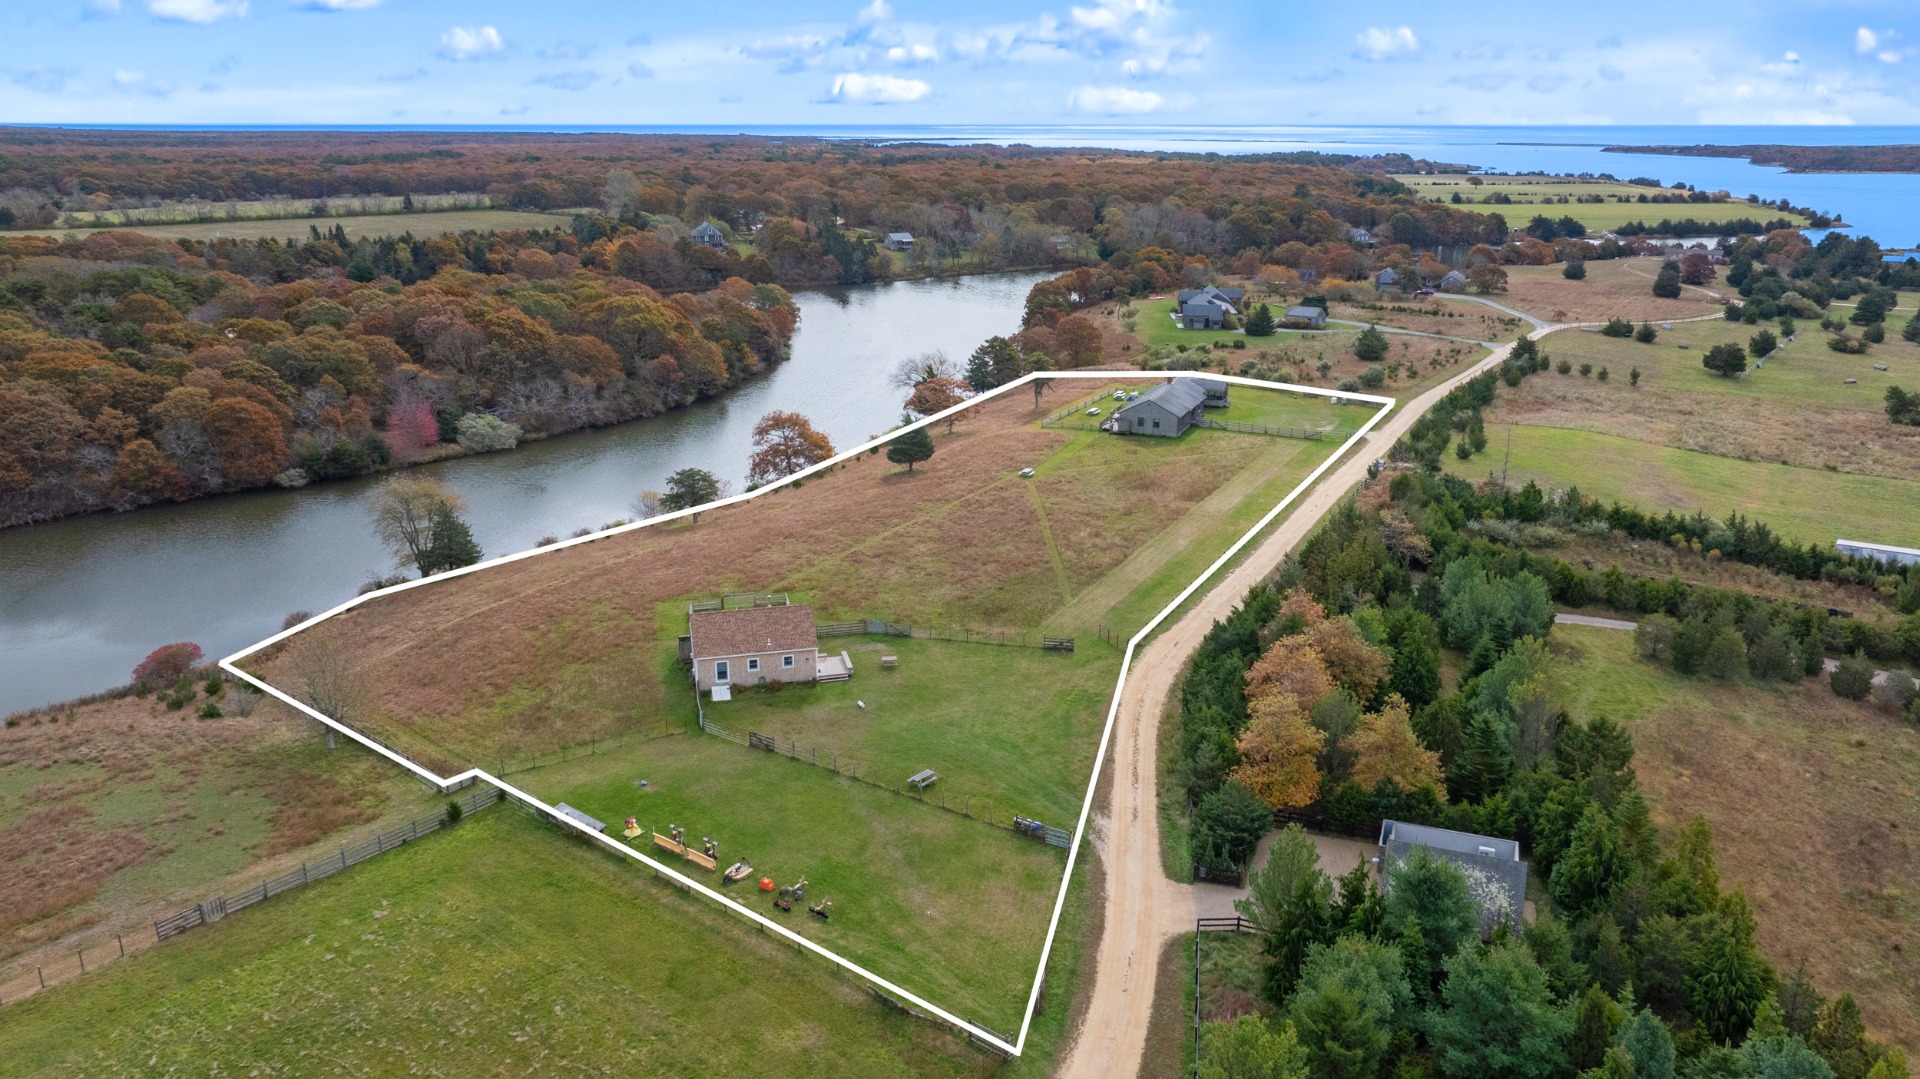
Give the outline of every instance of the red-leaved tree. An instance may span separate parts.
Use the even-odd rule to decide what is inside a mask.
[[[136,684],[147,686],[158,686],[172,683],[193,668],[203,657],[202,648],[191,642],[178,642],[164,645],[154,650],[133,669],[133,678]]]

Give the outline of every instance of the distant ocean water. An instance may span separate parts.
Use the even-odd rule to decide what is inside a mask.
[[[1313,150],[1357,154],[1398,153],[1503,172],[1610,173],[1621,178],[1648,176],[1742,196],[1753,194],[1841,216],[1855,235],[1871,236],[1885,247],[1920,248],[1920,176],[1909,174],[1794,174],[1737,159],[1603,153],[1603,145],[1737,145],[1756,144],[1845,145],[1920,144],[1920,127],[1611,126],[1607,127],[1293,126],[1089,125],[862,125],[832,126],[637,125],[363,126],[344,130],[473,130],[711,134],[878,139],[956,144],[980,143],[1202,153],[1241,154]],[[1649,207],[1650,211],[1683,211],[1676,207]],[[290,129],[264,126],[252,130]]]

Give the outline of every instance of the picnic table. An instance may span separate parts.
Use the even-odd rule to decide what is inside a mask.
[[[936,773],[930,769],[925,769],[910,777],[907,782],[923,792],[929,786],[936,782],[938,778]]]

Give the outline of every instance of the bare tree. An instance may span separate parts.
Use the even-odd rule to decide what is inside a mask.
[[[376,534],[394,554],[397,566],[420,568],[420,556],[429,543],[433,516],[437,510],[445,509],[457,514],[466,511],[466,502],[439,481],[425,476],[404,475],[391,478],[379,488],[373,512],[373,526]]]
[[[351,723],[359,714],[363,703],[359,679],[355,675],[349,652],[340,641],[322,632],[308,634],[291,658],[289,667],[296,694],[314,709],[343,724]],[[334,747],[334,729],[327,727],[328,748]]]
[[[648,519],[657,515],[661,512],[661,500],[663,496],[660,492],[649,490],[644,490],[630,503],[630,508],[637,519]]]
[[[958,381],[965,379],[963,366],[948,358],[943,352],[935,351],[917,357],[903,359],[889,376],[888,385],[910,392],[928,379],[945,378]]]

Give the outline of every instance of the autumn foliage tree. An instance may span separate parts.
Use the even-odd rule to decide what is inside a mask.
[[[1311,724],[1297,699],[1291,693],[1268,693],[1249,702],[1250,722],[1235,743],[1242,762],[1232,770],[1229,777],[1247,787],[1265,803],[1277,809],[1310,805],[1319,795],[1320,775],[1317,763],[1326,736]]]
[[[136,685],[149,688],[171,684],[192,669],[203,657],[202,648],[191,642],[176,642],[156,648],[133,669],[132,676]]]
[[[1334,690],[1335,684],[1325,662],[1306,635],[1295,635],[1276,640],[1250,668],[1247,675],[1246,695],[1249,703],[1273,696],[1291,696],[1299,709],[1308,710]]]
[[[925,379],[914,385],[904,407],[910,413],[921,416],[931,416],[963,403],[967,396],[968,384],[957,378],[942,376],[934,376]],[[951,435],[958,413],[946,419],[948,431]]]
[[[748,481],[753,486],[763,486],[831,458],[836,451],[830,439],[812,426],[809,420],[799,413],[775,410],[762,417],[753,429],[753,453],[749,460]]]
[[[1397,694],[1390,694],[1379,711],[1365,714],[1354,732],[1346,741],[1347,748],[1355,754],[1352,779],[1364,789],[1371,790],[1384,778],[1407,792],[1430,786],[1441,802],[1446,799],[1440,755],[1425,747],[1412,730],[1409,705]]]

